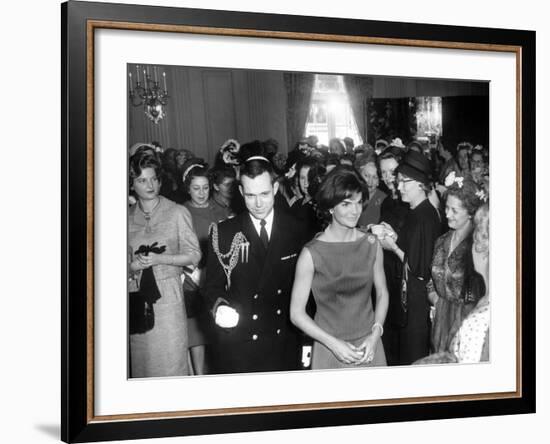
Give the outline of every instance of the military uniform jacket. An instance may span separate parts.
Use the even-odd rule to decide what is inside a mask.
[[[215,325],[216,341],[223,351],[230,353],[241,352],[243,360],[247,360],[246,353],[255,354],[269,360],[274,351],[273,347],[284,342],[297,347],[296,328],[291,325],[289,314],[290,298],[294,277],[297,258],[303,245],[303,231],[292,216],[280,211],[275,211],[269,245],[266,252],[251,220],[251,216],[246,212],[218,224],[218,249],[220,254],[225,254],[230,250],[232,242],[236,234],[241,232],[249,243],[248,254],[243,255],[239,253],[235,267],[231,270],[230,287],[226,288],[227,278],[213,245],[212,233],[210,238],[205,289],[205,295],[208,307],[212,311],[222,300],[236,310],[239,314],[238,324],[232,328],[222,328]],[[247,370],[254,371],[254,367]],[[225,259],[226,265],[229,259]]]

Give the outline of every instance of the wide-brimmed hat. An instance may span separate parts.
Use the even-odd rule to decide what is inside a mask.
[[[429,161],[423,154],[416,151],[410,151],[405,154],[396,171],[399,173],[424,184],[429,184],[431,179],[431,169]]]

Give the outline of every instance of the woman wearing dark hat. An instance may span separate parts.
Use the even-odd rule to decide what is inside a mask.
[[[382,223],[386,229],[379,236],[383,247],[397,256],[408,276],[406,294],[402,299],[402,321],[398,336],[398,364],[409,364],[429,353],[430,335],[429,306],[426,285],[430,278],[432,256],[435,242],[441,231],[440,219],[437,211],[429,201],[427,195],[430,190],[430,167],[428,159],[421,153],[410,151],[404,157],[397,170],[397,181],[402,200],[408,204],[410,208],[399,236],[388,223]]]
[[[382,202],[380,209],[380,220],[390,225],[399,237],[409,210],[409,205],[401,199],[396,178],[396,170],[404,154],[402,148],[390,147],[385,150],[378,159],[378,163],[381,174],[382,182],[379,188],[388,195]],[[385,333],[382,338],[384,343],[388,365],[397,365],[399,361],[399,340],[402,323],[402,314],[400,302],[401,297],[402,263],[397,256],[390,251],[384,251],[384,267],[389,295],[389,308],[384,327]]]

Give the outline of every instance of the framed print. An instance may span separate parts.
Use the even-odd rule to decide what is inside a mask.
[[[62,440],[70,442],[147,438],[535,412],[535,308],[534,295],[535,35],[524,31],[68,1],[62,5],[63,147]],[[408,216],[421,204],[433,217],[418,224],[422,234],[433,221],[432,243],[424,256],[428,274],[418,275],[411,218],[402,233],[378,214],[370,222],[359,222],[378,185],[366,188],[373,181],[405,205]],[[325,288],[336,294],[352,282],[352,268],[366,263],[334,250],[335,238],[327,253],[311,253],[335,223],[355,241],[373,245],[367,280],[369,298],[361,297],[357,310],[321,297]],[[308,238],[302,224],[281,223],[282,205],[294,205],[295,190],[314,195],[312,214],[323,210],[322,193],[337,174],[352,175],[362,186],[325,210],[327,224],[312,227]],[[392,333],[405,343],[419,299],[426,349],[404,358],[416,345],[392,347]],[[466,226],[475,233],[463,251],[470,268],[449,273],[452,255],[467,237],[453,236]],[[340,321],[347,308],[365,317],[343,322],[349,330],[339,342],[324,315],[331,311]],[[336,278],[317,286],[319,259],[340,267]],[[460,302],[446,306],[440,295],[456,286],[457,274],[476,277],[455,291]],[[391,278],[383,263],[386,255],[393,254],[409,273]],[[468,321],[483,326],[481,340],[466,349]],[[401,305],[391,305],[391,282],[405,289]],[[392,150],[399,153],[395,168],[384,174],[382,162]],[[444,244],[442,225],[449,229],[438,282],[437,248]],[[304,284],[304,255],[308,254],[317,274]],[[477,230],[485,220],[485,255],[479,256]],[[361,207],[346,226],[349,214],[336,208],[342,202]],[[235,184],[230,206],[222,190],[227,178]],[[215,196],[218,213],[198,225]],[[305,311],[310,289],[317,306],[315,316]],[[254,188],[264,173],[270,178],[268,191]],[[206,308],[194,310],[191,301],[195,291]],[[400,325],[390,305],[404,311],[406,322]],[[196,324],[211,326],[197,339]],[[354,172],[370,163],[374,172]],[[263,242],[265,256],[255,255]],[[478,203],[467,211],[465,200]],[[413,299],[415,285],[423,290]],[[467,361],[474,348],[478,358]]]

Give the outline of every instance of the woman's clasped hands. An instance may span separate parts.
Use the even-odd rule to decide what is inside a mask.
[[[364,350],[346,341],[335,338],[333,342],[330,347],[332,352],[339,361],[347,365],[356,364],[363,361],[364,355]]]
[[[368,363],[373,360],[376,347],[377,339],[373,334],[369,334],[359,346],[354,345],[349,342],[335,338],[333,344],[331,344],[331,350],[337,359],[341,362],[348,365],[360,365],[364,363]]]

